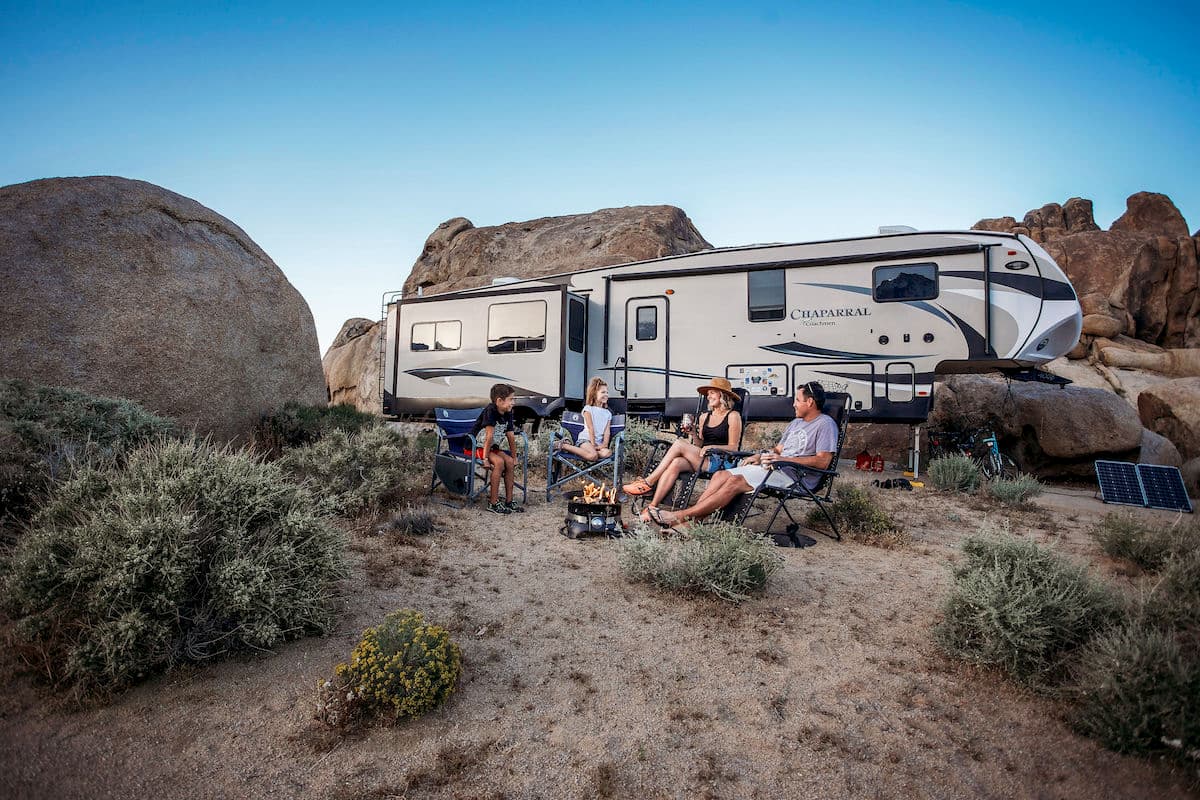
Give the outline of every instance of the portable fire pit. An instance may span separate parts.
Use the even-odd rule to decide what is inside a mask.
[[[567,511],[561,533],[571,539],[575,539],[588,535],[605,535],[611,538],[620,537],[624,532],[624,527],[621,521],[621,504],[617,502],[615,491],[603,491],[592,483],[587,488],[566,493]]]

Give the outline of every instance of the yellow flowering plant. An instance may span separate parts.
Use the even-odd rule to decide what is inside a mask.
[[[335,687],[330,685],[329,700],[375,712],[393,715],[397,718],[418,716],[443,704],[454,690],[462,670],[461,651],[444,628],[427,623],[419,612],[407,609],[388,614],[380,625],[365,630],[349,661],[335,666]]]

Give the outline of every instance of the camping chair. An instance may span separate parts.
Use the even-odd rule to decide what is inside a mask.
[[[674,508],[685,508],[698,479],[710,479],[713,473],[703,463],[699,472],[681,473],[672,495]],[[741,414],[743,422],[742,431],[737,444],[739,450],[726,452],[727,457],[733,459],[744,454],[740,450],[745,433],[750,396],[744,389],[738,388],[733,391],[738,394],[739,399],[734,408]],[[645,478],[662,460],[674,440],[657,439],[652,443],[645,469],[641,477]],[[635,514],[640,514],[645,505],[652,497],[652,493],[631,498],[630,511]],[[695,417],[697,424],[701,414],[707,410],[706,400],[702,395],[698,401]],[[682,430],[677,428],[677,434],[682,436]]]
[[[574,454],[556,449],[556,442],[569,438],[570,444],[577,444],[581,433],[586,429],[582,412],[563,412],[559,430],[554,431],[551,437],[548,457],[546,498],[548,503],[555,490],[577,479],[589,476],[599,478],[603,482],[619,486],[622,456],[623,433],[626,423],[624,414],[614,414],[610,423],[610,446],[612,453],[609,457],[590,462]]]
[[[488,491],[490,464],[487,459],[477,457],[476,452],[480,444],[470,433],[483,408],[465,409],[436,408],[434,412],[437,426],[437,441],[433,458],[433,472],[430,489],[431,496],[438,486],[442,486],[451,494],[461,496],[463,507]],[[527,501],[527,484],[528,466],[527,462],[528,442],[523,429],[514,431],[525,443],[520,460],[521,473],[514,477],[514,490],[521,489],[522,503]]]
[[[734,451],[724,451],[720,464],[711,464],[707,459],[700,466],[699,470],[682,475],[679,480],[683,482],[682,487],[677,487],[673,504],[675,508],[687,508],[690,504],[690,500],[696,485],[701,480],[710,480],[715,472],[737,463],[738,459],[750,454],[741,450],[749,418],[750,396],[746,390],[738,388],[733,390],[740,398],[733,408],[740,413],[742,420],[742,428]],[[707,407],[705,400],[701,398],[696,415],[696,420]],[[709,468],[717,465],[717,470]]]
[[[845,441],[849,417],[849,394],[829,392],[821,411],[834,419],[838,427],[837,445],[829,469],[820,469],[793,464],[777,464],[769,468],[773,471],[780,471],[790,478],[789,484],[781,487],[771,486],[765,481],[756,489],[741,496],[717,513],[721,519],[743,525],[758,498],[767,498],[767,502],[775,502],[773,513],[763,532],[769,535],[781,509],[790,520],[785,530],[793,545],[800,546],[798,534],[800,524],[787,506],[787,501],[800,500],[814,503],[829,524],[832,534],[824,534],[835,540],[842,540],[835,521],[828,507],[833,501],[832,492],[842,448]],[[803,481],[804,476],[819,474],[820,482],[810,490]]]

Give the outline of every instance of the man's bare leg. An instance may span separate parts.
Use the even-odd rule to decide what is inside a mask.
[[[740,476],[733,475],[727,471],[719,471],[714,477],[696,503],[690,507],[677,512],[659,511],[659,517],[664,523],[673,524],[688,519],[702,518],[727,505],[738,496],[752,490],[751,486]]]

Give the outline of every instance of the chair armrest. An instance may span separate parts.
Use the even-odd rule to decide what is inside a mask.
[[[823,469],[810,466],[792,463],[774,463],[767,467],[768,471],[776,470],[780,470],[793,475],[793,480],[799,480],[803,474],[828,475],[835,476],[838,474],[836,468],[829,468]]]

